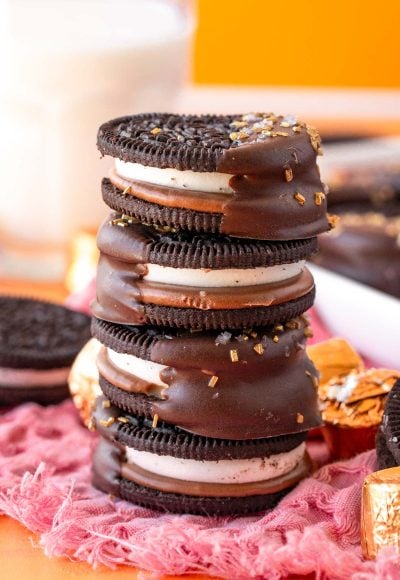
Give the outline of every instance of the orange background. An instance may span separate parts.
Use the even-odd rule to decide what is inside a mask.
[[[195,46],[194,81],[200,83],[266,85],[283,85],[364,87],[400,87],[400,61],[399,38],[400,0],[382,0],[378,2],[353,0],[196,0],[199,24]]]

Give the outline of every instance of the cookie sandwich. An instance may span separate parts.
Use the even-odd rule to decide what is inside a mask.
[[[90,336],[90,317],[62,306],[37,300],[7,296],[2,296],[0,300],[0,406],[8,406],[30,401],[34,401],[43,404],[50,404],[59,402],[68,396],[68,377],[73,360]]]

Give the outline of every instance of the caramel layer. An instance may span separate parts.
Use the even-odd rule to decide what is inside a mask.
[[[289,473],[273,479],[242,484],[230,484],[202,483],[180,480],[162,476],[143,469],[132,463],[121,462],[121,476],[126,479],[140,485],[165,492],[202,497],[239,497],[272,494],[283,490],[292,487],[311,473],[312,467],[311,461],[307,453],[300,463]]]
[[[234,194],[194,191],[187,189],[180,189],[133,181],[129,180],[118,175],[113,167],[110,172],[109,177],[110,181],[119,189],[126,192],[126,195],[131,195],[139,199],[152,203],[162,205],[168,207],[177,207],[185,209],[191,209],[196,208],[197,211],[209,213],[223,213],[223,208],[226,203]]]
[[[102,347],[97,358],[97,364],[100,374],[112,384],[125,391],[131,393],[142,393],[148,395],[153,395],[162,398],[162,393],[165,387],[159,386],[144,380],[117,367],[111,360],[108,355],[106,347]]]
[[[138,280],[136,284],[140,292],[141,302],[145,304],[154,304],[179,308],[193,308],[203,310],[236,309],[267,306],[279,304],[301,297],[313,289],[314,285],[313,277],[307,268],[297,276],[280,282],[240,287],[224,287],[208,288],[168,285],[142,280]]]

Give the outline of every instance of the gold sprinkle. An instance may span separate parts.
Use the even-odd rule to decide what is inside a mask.
[[[313,337],[313,332],[311,328],[312,327],[306,326],[308,327],[305,327],[303,332],[305,337],[309,338]]]
[[[131,186],[128,186],[123,190],[122,195],[125,196],[131,192]]]
[[[281,324],[276,325],[274,326],[274,330],[279,331],[283,331],[284,329],[283,325]]]
[[[287,121],[283,121],[280,123],[280,127],[285,128],[289,128],[290,126],[290,125]]]
[[[214,388],[216,385],[218,381],[218,376],[213,375],[210,380],[208,384],[209,387]]]
[[[231,124],[231,126],[238,128],[244,127],[248,125],[249,124],[245,121],[233,121]]]
[[[256,353],[260,355],[262,355],[264,352],[264,347],[262,343],[256,343],[253,348]]]
[[[301,126],[295,125],[297,126],[293,126],[292,128],[293,132],[297,133],[301,133],[302,129]]]
[[[325,193],[321,192],[317,192],[314,194],[315,204],[318,206],[320,206],[325,198]]]
[[[129,422],[129,421],[126,417],[122,416],[121,416],[117,418],[118,422],[125,424]]]
[[[156,135],[160,133],[161,132],[161,128],[157,127],[153,128],[150,132],[151,134]]]
[[[308,136],[309,134],[311,144],[313,148],[316,152],[318,155],[322,154],[321,145],[321,140],[318,132],[315,128],[311,126],[307,126],[306,129]]]
[[[288,168],[285,168],[285,178],[287,182],[291,182],[293,179],[293,172],[291,168],[290,167],[286,167]]]
[[[305,198],[301,193],[297,192],[294,195],[294,199],[302,206],[304,205],[306,200]]]
[[[340,220],[339,216],[331,214],[327,214],[328,223],[329,223],[331,229],[332,229],[336,228]]]
[[[231,132],[229,136],[229,138],[233,141],[237,140],[239,138],[238,135],[239,137],[239,132]]]
[[[127,221],[126,221],[122,218],[118,218],[109,221],[109,225],[115,226],[126,227],[129,225]]]
[[[110,400],[108,400],[106,399],[102,401],[102,408],[110,408],[111,404]]]
[[[301,413],[297,413],[296,417],[296,421],[298,424],[302,424],[304,421],[304,417]]]
[[[278,131],[277,133],[276,131],[276,136],[287,137],[288,137],[288,133],[284,132],[282,132]]]
[[[273,340],[274,343],[278,343],[279,341],[279,336],[275,335],[272,340]]]
[[[153,418],[152,424],[152,428],[154,428],[154,430],[157,426],[158,421],[159,417],[158,413],[157,415],[156,413]]]
[[[297,320],[291,320],[285,323],[286,328],[291,329],[298,329],[300,326],[300,322]]]
[[[88,427],[89,431],[94,432],[96,430],[95,421],[93,416],[91,416],[88,423]]]
[[[239,361],[238,351],[235,349],[231,349],[230,352],[230,357],[232,362],[234,363]]]
[[[102,420],[99,421],[100,425],[107,428],[111,426],[115,422],[115,418],[113,417],[109,417],[108,419]]]

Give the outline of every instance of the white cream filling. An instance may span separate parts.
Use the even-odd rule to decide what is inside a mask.
[[[150,184],[173,187],[179,189],[186,189],[196,191],[219,193],[225,194],[229,193],[233,193],[233,189],[229,186],[229,181],[233,175],[215,172],[196,172],[189,170],[179,170],[170,168],[162,169],[155,167],[147,166],[137,163],[125,162],[119,159],[115,159],[115,168],[117,175],[128,180],[145,182]]]
[[[239,484],[269,480],[287,474],[295,468],[304,456],[305,450],[305,442],[291,451],[262,458],[241,459],[213,461],[203,461],[177,458],[170,456],[162,456],[143,451],[138,451],[129,447],[125,448],[127,461],[148,471],[163,476],[181,480],[205,483]]]
[[[165,387],[169,386],[160,379],[160,372],[167,367],[158,363],[142,359],[130,354],[118,353],[107,347],[107,353],[110,360],[117,368],[129,374],[139,378],[149,383]]]
[[[145,280],[158,283],[178,285],[193,287],[204,287],[208,288],[217,287],[234,287],[249,286],[273,283],[289,279],[301,273],[305,265],[305,261],[300,261],[296,263],[285,264],[268,267],[260,267],[245,269],[222,269],[218,270],[210,269],[193,269],[166,267],[154,264],[146,264],[147,269],[147,273],[144,277]]]
[[[18,369],[1,367],[0,370],[0,385],[7,387],[32,387],[37,386],[41,387],[62,385],[62,384],[67,383],[70,368],[64,368],[44,370],[28,369]]]

